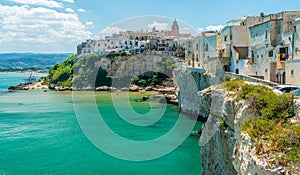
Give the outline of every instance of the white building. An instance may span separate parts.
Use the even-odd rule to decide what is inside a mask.
[[[79,57],[94,54],[107,54],[113,52],[122,52],[126,51],[135,53],[144,50],[154,51],[157,53],[176,56],[182,56],[184,51],[183,47],[184,45],[181,41],[185,40],[191,36],[190,34],[179,34],[179,26],[175,18],[172,26],[171,31],[157,31],[154,26],[151,32],[146,31],[142,30],[132,31],[121,31],[117,34],[113,34],[110,36],[105,36],[105,38],[90,40],[83,42],[77,46],[77,54]]]
[[[228,63],[229,61],[228,67],[230,72],[233,72],[237,74],[245,74],[245,62],[248,58],[249,36],[249,27],[250,27],[257,23],[258,19],[258,17],[254,16],[247,16],[237,20],[232,20],[228,22],[226,27],[222,29],[222,34],[221,49],[223,49],[219,51],[220,55],[222,55],[222,59],[224,63],[224,68],[226,71],[227,67],[226,63]]]
[[[286,63],[286,84],[291,84],[300,86],[300,18],[299,18],[295,20],[294,26],[294,30],[292,34],[292,41],[291,43],[292,51],[291,55],[292,53],[291,59],[287,60]]]
[[[247,75],[258,77],[263,79],[272,81],[284,84],[286,83],[286,62],[291,56],[291,42],[293,30],[294,20],[300,16],[300,12],[296,11],[291,11],[287,12],[282,12],[277,14],[263,15],[262,13],[259,19],[259,23],[250,28],[249,52],[248,53],[249,57],[247,67],[248,65],[248,70]]]

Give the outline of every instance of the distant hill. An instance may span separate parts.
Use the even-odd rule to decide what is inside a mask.
[[[20,69],[33,67],[42,69],[47,68],[54,66],[54,65],[62,62],[72,55],[72,53],[55,53],[51,54],[31,53],[2,53],[4,54],[0,54],[0,68],[4,69],[9,68],[20,68]]]

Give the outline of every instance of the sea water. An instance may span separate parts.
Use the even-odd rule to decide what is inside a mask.
[[[21,83],[25,83],[25,79],[29,78],[30,74],[31,73],[15,73],[11,72],[13,73],[6,73],[8,74],[0,73],[0,93],[8,90],[8,87],[13,86],[19,85]],[[37,80],[42,77],[47,75],[45,74],[33,74],[32,77],[33,75],[36,79]]]
[[[201,170],[200,147],[198,146],[199,138],[191,136],[186,139],[182,144],[173,151],[166,155],[152,160],[144,161],[130,161],[122,160],[107,154],[90,142],[80,127],[74,111],[72,92],[61,92],[32,90],[32,91],[5,92],[0,93],[0,174],[117,174],[127,175],[136,174],[146,175],[167,174],[186,174],[197,175],[201,174]],[[96,105],[101,112],[107,124],[113,131],[129,139],[136,140],[150,140],[159,137],[170,130],[174,125],[178,118],[178,106],[168,105],[162,118],[151,126],[145,127],[140,127],[132,126],[120,119],[117,112],[114,111],[110,92],[83,92],[82,97],[90,98],[91,95],[95,97]],[[135,102],[136,99],[146,95],[151,95],[151,93],[130,93],[130,103],[135,111],[142,114],[146,113],[151,109],[148,102]],[[0,86],[4,91],[8,86],[20,83],[25,76],[0,74]],[[201,123],[196,123],[195,129],[201,128]],[[162,106],[157,102],[157,107]]]

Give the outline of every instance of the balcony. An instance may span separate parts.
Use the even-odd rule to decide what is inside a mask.
[[[287,54],[281,53],[280,54],[276,54],[277,62],[277,70],[285,70],[285,61],[289,58],[289,54],[285,53]]]
[[[276,54],[276,58],[279,59],[281,60],[279,61],[285,61],[289,59],[289,54],[287,53],[278,53],[280,54]]]

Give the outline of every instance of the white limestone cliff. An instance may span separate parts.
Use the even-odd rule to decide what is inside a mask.
[[[193,115],[197,115],[201,116],[207,120],[202,129],[202,134],[200,140],[202,164],[202,175],[233,175],[237,174],[242,175],[259,175],[284,174],[285,172],[283,168],[279,166],[270,166],[267,161],[256,156],[255,152],[255,148],[248,134],[242,132],[241,128],[242,124],[248,116],[251,109],[242,101],[238,101],[235,99],[233,94],[222,89],[218,89],[211,85],[210,76],[204,73],[192,73],[187,70],[177,70],[175,73],[176,82],[180,91],[179,99],[180,105],[182,111]]]

